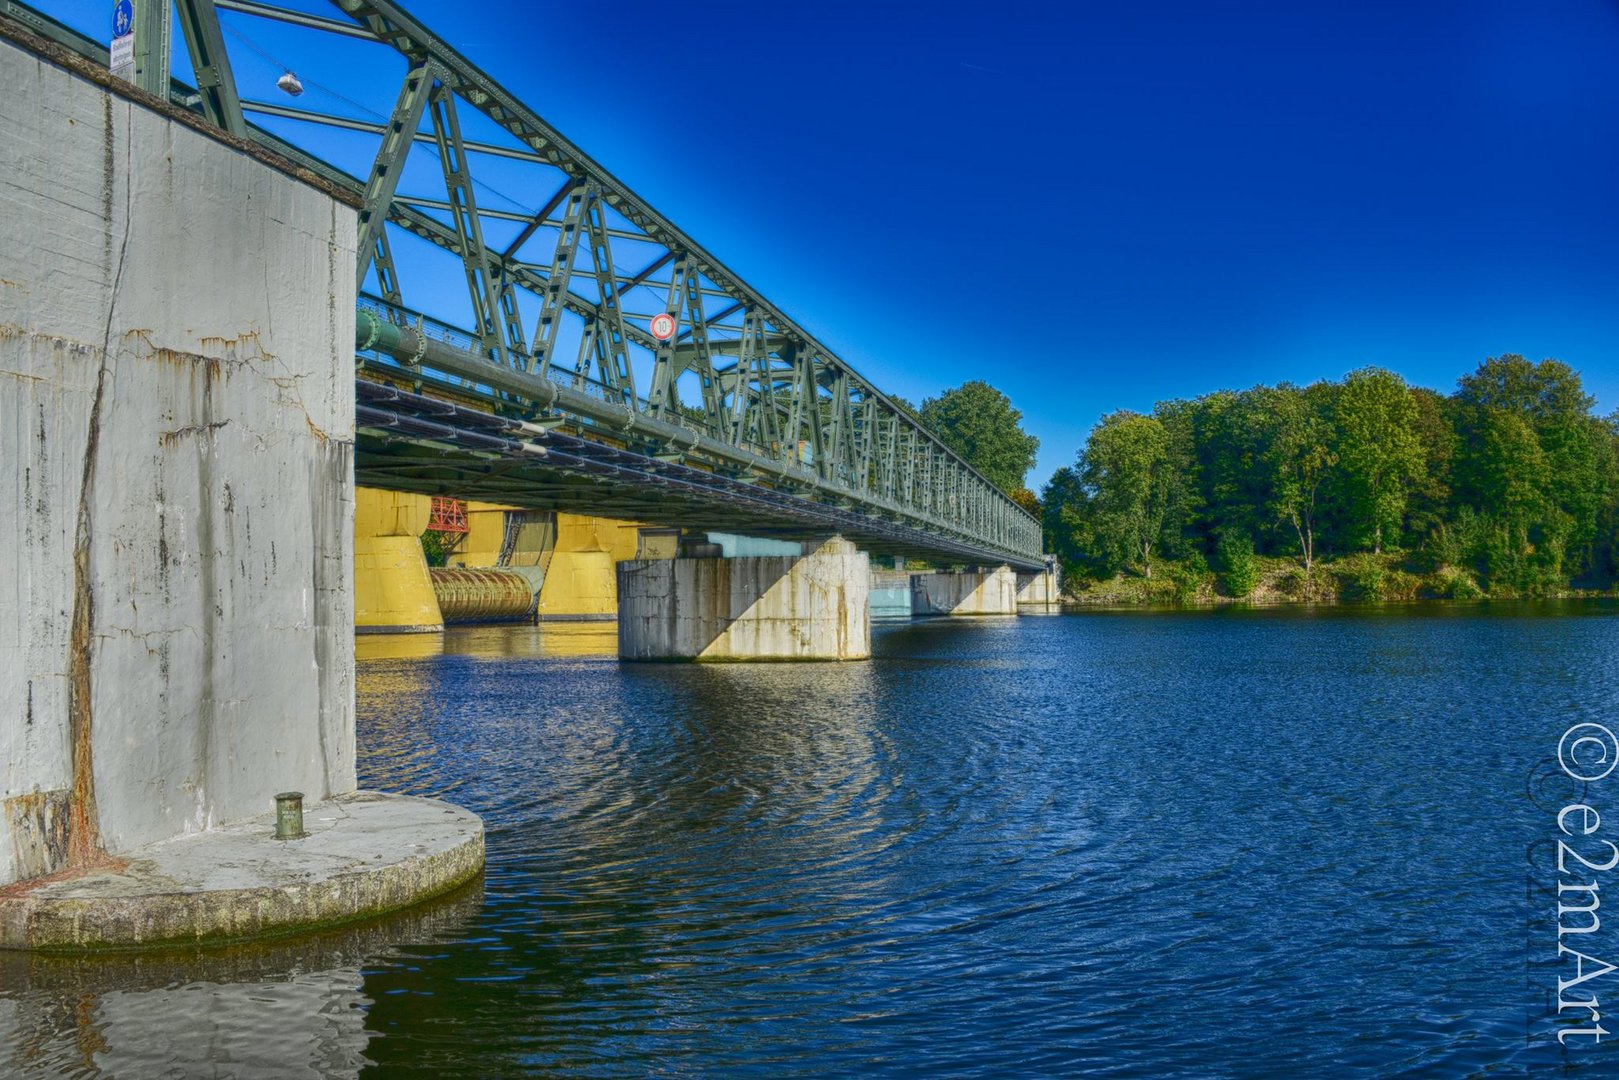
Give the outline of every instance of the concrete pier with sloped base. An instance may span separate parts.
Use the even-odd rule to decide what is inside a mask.
[[[870,656],[869,557],[841,538],[832,538],[807,555],[626,561],[618,564],[619,653],[625,660],[668,661],[859,660]]]
[[[1039,573],[1017,573],[1017,602],[1020,609],[1036,611],[1055,611],[1060,609],[1061,597],[1061,583],[1060,570],[1055,556],[1046,556],[1046,570]]]
[[[1006,566],[990,570],[975,570],[915,574],[912,579],[912,612],[918,616],[941,615],[969,616],[1017,614],[1019,585],[1016,573]]]

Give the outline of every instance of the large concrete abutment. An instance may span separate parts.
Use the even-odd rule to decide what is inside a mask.
[[[0,207],[0,425],[7,493],[22,542],[0,577],[0,770],[0,884],[262,811],[280,789],[335,796],[355,789],[350,573],[353,433],[352,364],[345,327],[352,320],[355,211],[333,197],[208,136],[0,40]]]
[[[785,555],[637,560],[618,563],[619,655],[626,660],[748,661],[753,660],[858,660],[870,656],[869,559],[842,538],[832,538],[804,556]]]
[[[68,870],[119,867],[118,856],[268,812],[278,791],[301,790],[312,803],[353,795],[356,786],[352,624],[354,208],[247,144],[234,142],[0,21],[0,490],[18,541],[0,573],[0,886]],[[39,937],[40,901],[0,889],[0,946],[78,942]],[[317,903],[293,910],[292,923],[357,914]],[[117,924],[138,933],[139,911]]]

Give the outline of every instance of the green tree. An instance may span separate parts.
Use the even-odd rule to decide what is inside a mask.
[[[1335,432],[1329,417],[1333,389],[1325,384],[1315,384],[1307,390],[1286,384],[1264,392],[1270,426],[1264,457],[1272,483],[1269,505],[1274,519],[1288,524],[1294,532],[1306,572],[1312,572],[1317,548],[1317,521],[1320,511],[1320,493],[1338,461],[1333,445]]]
[[[1385,536],[1397,536],[1405,513],[1408,494],[1423,470],[1424,448],[1417,429],[1418,415],[1416,403],[1402,378],[1387,370],[1370,367],[1349,373],[1336,396],[1336,445],[1341,483],[1348,502],[1343,511],[1355,524],[1361,542],[1370,541],[1374,554],[1382,553]]]
[[[1462,451],[1458,465],[1458,501],[1493,523],[1491,549],[1484,554],[1487,575],[1510,578],[1516,588],[1538,588],[1595,566],[1601,559],[1599,529],[1613,483],[1609,439],[1601,422],[1589,414],[1595,399],[1585,393],[1579,374],[1563,362],[1548,359],[1535,364],[1514,353],[1486,360],[1476,371],[1457,380],[1458,429]]]
[[[1599,423],[1603,438],[1600,452],[1604,482],[1591,565],[1591,571],[1601,579],[1612,581],[1619,576],[1619,411]]]
[[[443,534],[433,531],[426,531],[419,535],[426,563],[430,567],[442,567],[446,565],[449,552],[449,548],[445,544]]]
[[[1204,506],[1197,440],[1197,402],[1169,401],[1156,404],[1152,416],[1165,429],[1170,460],[1170,485],[1162,537],[1164,554],[1169,558],[1183,559],[1202,552],[1205,539],[1200,528]]]
[[[1079,476],[1093,507],[1093,525],[1098,543],[1114,551],[1122,563],[1139,559],[1145,576],[1151,578],[1151,555],[1159,541],[1175,487],[1169,435],[1158,419],[1123,410],[1105,416],[1090,434],[1078,463]]]
[[[1275,392],[1261,386],[1241,392],[1220,391],[1198,399],[1193,409],[1203,539],[1234,530],[1256,537],[1267,535],[1271,521],[1266,514],[1272,498],[1272,469],[1267,461],[1271,425],[1268,397]]]
[[[1483,533],[1485,544],[1479,553],[1482,571],[1492,587],[1505,583],[1519,589],[1533,586],[1533,536],[1543,534],[1549,508],[1542,488],[1547,462],[1534,429],[1520,412],[1489,406],[1481,409],[1473,467],[1477,494],[1489,523]],[[1542,561],[1551,552],[1540,551]]]
[[[1536,433],[1521,414],[1502,408],[1489,407],[1483,410],[1476,467],[1476,481],[1481,502],[1502,520],[1525,532],[1544,510],[1541,482],[1547,463]]]
[[[1229,532],[1220,536],[1216,548],[1217,563],[1228,594],[1235,598],[1243,598],[1252,593],[1259,580],[1259,567],[1256,561],[1252,541],[1245,533]]]
[[[1430,389],[1415,387],[1410,390],[1416,411],[1415,431],[1422,448],[1423,463],[1411,485],[1407,503],[1407,525],[1412,535],[1421,540],[1444,527],[1448,517],[1456,439],[1452,404],[1442,395]]]
[[[1486,359],[1474,372],[1458,379],[1457,399],[1464,405],[1471,407],[1495,407],[1522,414],[1536,423],[1552,419],[1588,415],[1596,400],[1584,392],[1579,374],[1567,364],[1551,358],[1534,364],[1518,354],[1504,354],[1500,357]]]
[[[1048,550],[1057,555],[1067,574],[1094,573],[1098,568],[1097,554],[1090,526],[1089,500],[1076,469],[1065,467],[1057,470],[1040,493],[1043,531]]]
[[[1024,431],[1021,425],[1022,415],[1004,394],[984,382],[975,380],[945,392],[939,397],[924,400],[920,413],[921,420],[952,450],[1005,492],[1012,494],[1024,486],[1024,477],[1033,464],[1039,444],[1038,439]]]

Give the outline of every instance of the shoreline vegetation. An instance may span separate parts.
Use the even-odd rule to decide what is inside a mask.
[[[1421,563],[1400,552],[1376,556],[1360,554],[1342,558],[1320,557],[1308,574],[1296,558],[1255,558],[1249,590],[1239,594],[1230,577],[1203,562],[1156,560],[1152,577],[1124,570],[1105,580],[1086,578],[1064,585],[1062,601],[1066,608],[1270,606],[1322,604],[1395,603],[1543,599],[1591,599],[1619,597],[1619,588],[1594,586],[1522,593],[1501,587],[1486,593],[1472,572],[1451,565],[1424,569]]]
[[[1407,384],[1392,371],[1368,366],[1337,382],[1263,386],[1158,403],[1148,415],[1123,409],[1101,417],[1071,467],[1057,470],[1039,495],[1046,542],[1063,563],[1065,600],[1083,606],[1507,599],[1612,596],[1619,581],[1619,413],[1599,418],[1578,372],[1558,360],[1531,361],[1511,353],[1486,360],[1448,395]]]

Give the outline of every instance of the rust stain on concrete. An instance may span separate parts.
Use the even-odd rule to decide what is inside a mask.
[[[19,795],[0,802],[0,815],[4,820],[12,841],[14,867],[21,878],[39,877],[54,872],[66,864],[68,856],[69,814],[69,792],[65,790],[52,790]]]
[[[69,715],[72,785],[67,856],[70,865],[86,865],[101,853],[93,777],[91,653],[92,645],[93,599],[89,570],[88,499],[81,501],[79,541],[74,554],[74,598],[69,651]],[[100,417],[92,415],[92,424],[97,425]]]
[[[41,876],[17,881],[5,886],[0,886],[0,902],[20,899],[52,885],[73,881],[95,873],[119,874],[130,868],[130,861],[99,853],[93,860],[83,865],[65,867]]]
[[[212,336],[203,336],[198,339],[199,345],[206,347],[213,347],[225,350],[236,350],[250,345],[260,358],[273,358],[263,350],[259,340],[259,334],[255,331],[248,331],[234,337]]]

